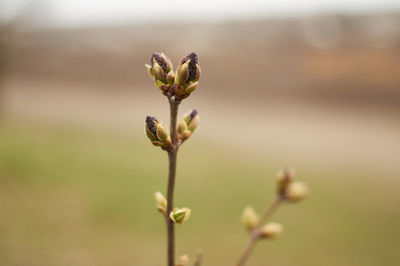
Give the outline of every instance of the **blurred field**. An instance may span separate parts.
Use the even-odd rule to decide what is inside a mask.
[[[0,259],[4,265],[164,265],[164,222],[155,210],[152,195],[155,190],[163,190],[166,181],[165,170],[167,166],[165,154],[149,145],[142,134],[126,134],[75,128],[69,128],[25,121],[25,123],[8,120],[2,123],[0,132],[0,156],[1,182]],[[346,165],[329,165],[321,166],[296,162],[299,179],[309,182],[313,191],[312,198],[295,206],[284,206],[272,220],[282,222],[286,228],[286,232],[279,241],[260,243],[251,261],[252,265],[395,265],[399,259],[398,242],[400,215],[398,208],[400,197],[396,192],[399,185],[395,175],[383,175],[372,165],[357,167]],[[266,150],[257,156],[245,151],[238,152],[233,148],[212,143],[216,140],[194,138],[181,149],[179,167],[176,204],[180,206],[190,206],[193,210],[193,218],[185,225],[178,228],[178,250],[193,255],[199,247],[206,251],[206,265],[232,265],[243,245],[246,235],[238,221],[242,208],[248,204],[254,204],[259,211],[271,200],[274,187],[274,173],[283,166],[281,158],[276,158]]]
[[[175,204],[192,208],[192,218],[177,230],[178,254],[186,253],[193,257],[199,247],[206,252],[205,265],[233,266],[248,237],[239,222],[242,209],[250,203],[260,212],[273,198],[276,171],[288,165],[296,166],[299,179],[311,184],[312,196],[303,203],[283,206],[272,220],[283,223],[286,229],[281,240],[259,243],[248,265],[304,265],[348,266],[397,265],[400,260],[399,252],[400,196],[398,192],[400,171],[400,37],[398,12],[364,16],[331,16],[280,20],[272,19],[240,23],[169,25],[128,25],[124,27],[70,29],[31,29],[27,24],[13,25],[2,32],[0,58],[0,266],[33,265],[50,266],[165,265],[165,225],[154,205],[153,193],[158,190],[164,192],[166,184],[167,155],[151,145],[143,133],[144,117],[150,113],[168,122],[168,103],[151,83],[143,66],[153,51],[165,51],[175,62],[192,49],[199,53],[203,72],[199,89],[181,105],[181,114],[194,107],[200,111],[201,126],[180,151]]]

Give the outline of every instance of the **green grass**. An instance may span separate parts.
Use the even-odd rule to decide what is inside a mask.
[[[165,265],[165,223],[156,210],[153,195],[156,190],[164,191],[166,184],[167,157],[164,152],[150,144],[140,129],[127,135],[96,130],[18,121],[3,121],[0,127],[0,265]],[[312,196],[304,202],[283,206],[271,220],[283,223],[286,229],[280,240],[259,242],[248,265],[311,265],[342,266],[397,265],[400,260],[399,252],[400,196],[397,191],[400,182],[393,177],[382,176],[374,165],[366,165],[362,168],[325,162],[321,163],[294,161],[299,179],[308,182],[312,189]],[[199,247],[206,251],[205,265],[233,265],[246,240],[246,234],[239,222],[242,209],[250,203],[260,212],[273,197],[275,173],[286,164],[285,158],[275,158],[266,151],[256,156],[249,151],[241,151],[236,147],[223,146],[213,139],[201,139],[195,134],[181,149],[179,156],[176,196],[176,206],[192,208],[192,216],[188,223],[177,227],[178,251],[193,256]]]

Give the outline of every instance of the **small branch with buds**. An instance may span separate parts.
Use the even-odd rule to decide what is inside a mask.
[[[167,200],[160,192],[156,192],[155,197],[157,204],[157,208],[165,217],[167,228],[167,266],[184,266],[188,264],[188,255],[182,255],[175,264],[175,223],[181,224],[189,219],[191,212],[190,208],[174,208],[174,193],[176,173],[177,156],[180,145],[190,137],[196,128],[199,122],[199,116],[197,111],[193,110],[184,116],[180,121],[178,126],[177,119],[179,105],[183,99],[187,98],[198,86],[198,81],[200,77],[200,69],[197,55],[192,53],[180,60],[177,70],[174,73],[171,61],[164,53],[154,53],[151,57],[150,65],[145,65],[150,75],[154,79],[155,84],[168,99],[170,106],[170,132],[165,124],[156,118],[151,116],[147,116],[145,126],[145,131],[152,144],[159,147],[168,152],[169,164],[169,169],[167,189]]]
[[[186,98],[198,87],[200,75],[200,68],[197,55],[192,53],[180,60],[179,65],[174,73],[170,58],[162,53],[154,53],[151,57],[150,65],[145,65],[150,75],[154,80],[155,84],[168,99],[170,106],[170,131],[165,123],[152,116],[146,116],[145,131],[152,144],[160,147],[168,153],[169,163],[169,169],[166,199],[160,191],[155,193],[157,208],[164,216],[167,227],[167,266],[186,266],[189,261],[188,255],[182,255],[175,262],[175,224],[182,224],[189,219],[191,212],[189,208],[180,208],[174,207],[174,192],[176,175],[177,157],[179,147],[193,134],[199,123],[199,116],[197,110],[193,110],[183,116],[178,124],[177,118],[179,106],[182,100]],[[286,168],[277,175],[277,194],[275,199],[266,209],[261,219],[252,207],[246,207],[242,216],[242,221],[249,232],[249,240],[236,265],[244,266],[259,239],[275,239],[283,230],[282,224],[266,222],[283,202],[297,202],[307,197],[309,193],[308,187],[303,182],[293,182],[294,173],[292,169]],[[203,258],[203,252],[197,255],[194,266],[201,266]]]
[[[276,239],[283,231],[283,227],[281,224],[272,222],[262,225],[269,220],[272,215],[283,202],[297,202],[307,197],[309,193],[308,187],[303,182],[293,182],[294,174],[294,170],[290,168],[287,168],[277,174],[277,194],[275,199],[266,209],[262,217],[260,218],[251,206],[245,207],[242,217],[242,222],[246,227],[250,234],[249,240],[236,265],[239,266],[244,266],[248,259],[258,240],[263,239]]]

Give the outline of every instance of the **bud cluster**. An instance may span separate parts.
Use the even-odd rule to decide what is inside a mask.
[[[167,93],[170,87],[174,83],[175,75],[172,68],[173,67],[170,59],[163,53],[153,53],[150,59],[150,65],[146,64],[145,65],[150,75],[155,81],[155,85],[165,94]]]
[[[170,59],[163,53],[153,53],[150,60],[150,64],[144,64],[150,75],[155,81],[155,85],[161,90],[163,94],[169,97],[174,96],[179,99],[183,99],[189,96],[197,87],[201,72],[197,55],[193,52],[180,60],[179,66],[177,68],[176,72],[173,71],[173,67]]]
[[[156,118],[152,116],[148,116],[146,117],[145,126],[145,131],[148,137],[152,143],[153,145],[162,147],[163,149],[168,150],[172,149],[172,142],[167,126],[162,122],[161,122]]]
[[[181,140],[184,141],[190,137],[197,127],[199,122],[199,118],[198,111],[196,110],[192,110],[192,111],[183,116],[178,126],[178,133]]]
[[[310,192],[308,187],[305,183],[301,182],[295,182],[293,181],[295,174],[294,169],[290,168],[286,168],[277,174],[277,192],[280,198],[289,202],[297,202],[307,198]]]
[[[282,201],[296,202],[306,198],[309,194],[309,190],[306,184],[299,182],[293,182],[295,174],[294,169],[290,168],[286,168],[277,174],[277,191],[278,197],[266,210],[262,218],[257,214],[253,207],[249,206],[244,209],[241,219],[246,228],[251,234],[254,241],[258,239],[276,239],[283,231],[283,226],[278,223],[268,223],[261,227],[261,225],[272,213]]]

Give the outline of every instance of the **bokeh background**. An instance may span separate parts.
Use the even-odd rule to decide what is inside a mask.
[[[181,104],[181,114],[193,108],[199,109],[201,126],[180,150],[175,204],[192,208],[192,216],[188,223],[177,228],[177,251],[193,258],[200,247],[206,254],[204,265],[234,265],[248,237],[239,221],[243,208],[251,203],[260,213],[273,198],[276,172],[286,166],[296,166],[298,179],[307,182],[313,191],[310,198],[298,204],[283,206],[271,220],[285,225],[285,232],[279,240],[259,243],[248,265],[397,266],[400,260],[400,193],[400,1],[381,1],[282,1],[272,3],[254,0],[240,1],[83,1],[3,1],[0,7],[0,266],[18,266],[165,265],[165,224],[155,207],[153,193],[166,190],[167,155],[147,141],[143,128],[145,115],[152,114],[168,122],[168,103],[149,78],[144,67],[153,51],[166,52],[175,63],[192,50],[198,53],[203,71],[199,88]]]

